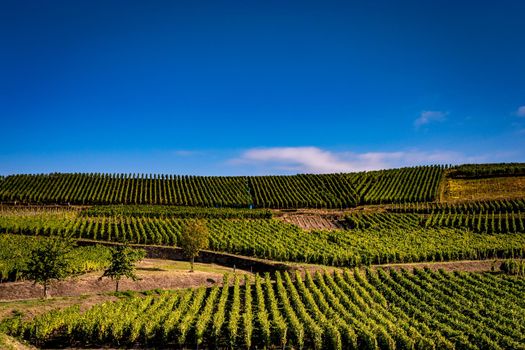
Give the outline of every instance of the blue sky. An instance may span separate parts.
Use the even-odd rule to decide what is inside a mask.
[[[5,1],[0,1],[0,174],[55,172],[106,172],[235,175],[349,171],[438,163],[525,161],[525,1],[110,1]]]

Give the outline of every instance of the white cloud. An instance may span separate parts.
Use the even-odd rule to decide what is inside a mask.
[[[432,122],[441,122],[445,120],[446,120],[447,113],[446,112],[438,111],[423,111],[420,115],[414,122],[414,126],[417,128],[422,127],[420,126],[426,125]]]
[[[516,110],[516,115],[519,117],[525,117],[525,105],[523,106],[518,107],[517,112]]]
[[[201,152],[188,150],[178,150],[174,151],[174,153],[176,156],[184,157],[187,157],[201,154]]]
[[[281,169],[323,173],[324,172],[345,172],[352,168],[352,164],[345,161],[328,151],[322,150],[316,147],[276,147],[274,148],[267,148],[251,149],[244,152],[238,161],[250,163],[270,163]]]
[[[391,152],[368,152],[364,153],[344,152],[334,152],[314,147],[275,147],[271,148],[258,148],[246,150],[238,158],[230,160],[230,164],[263,167],[266,173],[273,173],[280,171],[303,173],[326,173],[349,172],[366,171],[427,164],[453,164],[484,161],[485,157],[468,157],[461,153],[450,151],[424,151],[414,150]]]

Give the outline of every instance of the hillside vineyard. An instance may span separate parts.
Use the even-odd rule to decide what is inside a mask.
[[[0,178],[0,201],[47,204],[150,204],[217,207],[298,208],[343,208],[354,207],[359,204],[393,203],[430,201],[436,198],[439,183],[445,167],[441,166],[418,167],[360,173],[344,174],[243,177],[219,177],[197,176],[101,174],[67,174],[15,175]]]
[[[348,267],[380,263],[459,260],[466,259],[525,257],[525,216],[520,213],[508,214],[461,215],[437,214],[433,215],[384,213],[362,214],[353,214],[343,217],[339,223],[346,229],[305,231],[297,226],[274,218],[263,218],[231,219],[230,209],[207,209],[211,217],[205,221],[210,233],[209,250],[245,255],[275,260],[322,264]],[[184,218],[174,217],[153,217],[141,215],[141,208],[137,207],[134,212],[130,210],[124,215],[113,215],[119,212],[119,207],[113,211],[88,209],[84,211],[66,210],[21,210],[0,212],[0,232],[41,236],[67,235],[79,239],[118,242],[126,241],[139,244],[170,245],[177,246],[183,227],[191,215],[189,208],[181,212]],[[205,216],[205,210],[197,208],[194,215]],[[153,209],[149,206],[146,210],[149,216]],[[483,218],[473,222],[469,217]],[[227,218],[218,217],[222,211]],[[482,221],[479,231],[477,224]],[[264,214],[264,210],[254,212]]]
[[[242,286],[239,276],[235,276],[232,287],[227,283],[230,278],[226,276],[222,287],[192,289],[174,293],[164,293],[158,296],[138,297],[100,304],[83,313],[76,307],[46,313],[28,322],[13,318],[7,326],[12,334],[17,334],[36,344],[44,345],[81,343],[93,347],[102,344],[111,344],[118,347],[135,345],[171,347],[178,346],[190,348],[250,348],[257,343],[258,347],[315,349],[524,349],[525,320],[524,281],[486,274],[433,272],[429,270],[403,271],[347,271],[343,273],[304,275],[277,272],[273,283],[269,277],[246,277]]]
[[[75,242],[68,254],[68,273],[79,277],[59,282],[75,290],[112,264],[114,247],[125,243],[145,251],[147,259],[137,263],[137,273],[155,285],[150,290],[109,292],[39,301],[7,301],[0,312],[0,337],[10,335],[40,348],[83,348],[278,349],[455,350],[525,350],[525,164],[513,163],[454,166],[425,166],[378,171],[317,175],[222,177],[155,175],[66,174],[14,175],[0,178],[0,291],[25,286],[26,296],[35,291],[27,270],[33,253],[57,237]],[[196,273],[192,275],[185,268],[188,262],[176,262],[182,269],[176,270],[168,259],[183,259],[183,233],[194,219],[207,229],[207,248],[196,259]],[[190,288],[167,291],[165,281],[172,278]],[[220,264],[220,274],[212,272]]]

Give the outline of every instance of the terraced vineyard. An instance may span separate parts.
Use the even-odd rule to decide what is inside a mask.
[[[246,280],[244,284],[236,276],[232,287],[227,283],[220,287],[192,289],[155,296],[137,297],[97,305],[83,313],[76,307],[44,314],[27,323],[15,317],[4,322],[3,327],[11,334],[21,336],[37,345],[68,344],[79,346],[178,346],[189,347],[250,348],[254,347],[334,349],[525,349],[525,286],[522,279],[486,274],[434,272],[419,269],[413,273],[391,271],[365,272],[347,270],[343,273],[306,275],[276,274],[275,284],[269,276]]]

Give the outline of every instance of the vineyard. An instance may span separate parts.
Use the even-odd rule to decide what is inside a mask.
[[[525,163],[455,166],[425,166],[366,172],[312,175],[213,177],[200,176],[97,174],[66,174],[16,175],[0,177],[0,295],[10,287],[11,301],[0,304],[0,338],[4,333],[43,348],[320,349],[525,349]],[[97,301],[85,306],[80,298],[73,303],[54,295],[57,303],[16,301],[21,283],[32,292],[28,268],[31,254],[51,238],[74,240],[76,244],[68,254],[68,274],[78,277],[60,281],[62,289],[74,288],[81,274],[85,274],[78,290],[96,293]],[[120,248],[108,248],[124,242],[143,249],[149,258],[139,266],[149,279],[144,285],[130,280],[127,288],[145,291],[105,294],[88,282],[101,276]],[[195,258],[201,271],[186,272],[185,268],[173,269],[163,259],[181,259],[186,257],[183,247],[192,224],[206,231],[206,248]],[[159,288],[198,288],[173,290],[155,289]],[[423,262],[430,269],[417,269]],[[218,273],[213,264],[223,265]],[[167,278],[178,283],[166,285]]]
[[[519,212],[507,212],[503,213],[499,212],[482,212],[478,214],[447,214],[445,213],[428,215],[426,218],[423,218],[421,224],[425,227],[448,227],[467,228],[475,232],[494,233],[508,233],[525,232],[525,213]]]
[[[499,164],[467,164],[452,168],[450,172],[449,176],[453,178],[482,178],[493,177],[510,176],[525,175],[525,163],[501,163]]]
[[[14,175],[5,177],[0,183],[0,201],[11,202],[42,203],[46,204],[59,203],[84,204],[148,204],[183,205],[213,207],[247,207],[252,203],[246,187],[246,177],[210,177],[188,176],[159,175],[89,174],[65,174],[57,173],[41,175]]]
[[[92,216],[128,216],[137,217],[172,218],[211,219],[268,219],[273,217],[272,211],[262,209],[230,208],[213,208],[191,207],[162,206],[158,205],[114,205],[112,206],[95,206],[80,210],[81,215],[89,217]]]
[[[525,349],[525,286],[522,279],[485,274],[432,272],[428,270],[404,271],[346,271],[342,273],[306,275],[283,273],[277,273],[273,283],[269,276],[241,279],[226,277],[223,286],[184,290],[176,293],[166,292],[158,296],[133,297],[97,305],[83,313],[76,307],[50,312],[26,322],[16,317],[4,321],[2,328],[11,334],[20,336],[38,345],[51,346],[57,343],[83,347],[106,346],[166,346],[234,348],[270,347],[275,348],[352,349]]]
[[[362,214],[354,214],[345,216],[340,223],[345,227],[352,229],[370,229],[368,228],[382,229],[390,227],[396,227],[408,229],[418,225],[425,228],[437,228],[446,227],[462,229],[467,229],[474,232],[491,234],[496,233],[525,233],[525,212],[519,211],[516,212],[512,211],[503,212],[499,211],[483,211],[472,213],[468,211],[464,213],[460,210],[454,210],[432,212],[428,215],[408,214],[403,215],[386,213]]]
[[[0,234],[0,282],[15,281],[25,278],[23,272],[25,268],[29,254],[32,250],[40,244],[43,238],[39,237],[30,237],[5,234]],[[78,247],[74,248],[69,257],[69,268],[68,273],[74,275],[87,272],[100,270],[107,266],[109,261],[110,253],[108,247],[98,246],[89,246],[85,247]]]
[[[356,175],[358,182],[357,187],[362,196],[361,201],[362,204],[375,204],[394,203],[417,202],[432,201],[436,198],[440,182],[444,171],[444,167],[436,166],[424,167],[405,168],[364,173]]]
[[[507,231],[496,236],[469,231],[468,227],[450,228],[441,220],[441,227],[424,227],[416,214],[385,214],[359,214],[346,217],[343,223],[349,228],[345,230],[322,230],[304,231],[297,226],[274,219],[208,219],[206,222],[210,232],[209,249],[216,251],[276,260],[350,267],[378,263],[459,260],[466,259],[525,257],[525,232],[515,234],[522,226],[517,225],[517,231]],[[19,212],[0,215],[0,232],[38,236],[71,235],[75,238],[116,242],[127,241],[140,244],[177,245],[186,219],[125,216],[82,216],[69,211],[61,212],[51,213],[40,212],[23,215]],[[523,222],[520,216],[513,216],[514,222]],[[506,229],[513,226],[501,226]],[[489,221],[490,226],[495,221]]]
[[[456,214],[479,213],[487,211],[506,212],[521,211],[525,211],[525,199],[504,199],[506,200],[486,201],[480,201],[466,202],[458,204],[444,203],[411,203],[395,204],[387,208],[388,211],[398,213],[420,213],[425,214],[446,212],[444,213]]]
[[[525,198],[525,176],[506,176],[504,177],[472,178],[474,179],[467,178],[463,179],[447,178],[446,182],[443,187],[442,197],[441,201],[459,203],[473,201],[504,200],[521,199]]]
[[[250,191],[253,193],[255,207],[272,208],[306,208],[311,207],[318,208],[336,208],[355,207],[359,202],[359,194],[355,191],[353,183],[343,174],[333,174],[329,175],[307,175],[285,176],[271,176],[253,177],[249,178]]]
[[[106,204],[138,204],[188,206],[250,208],[347,208],[362,204],[418,202],[434,200],[437,196],[438,186],[445,168],[441,166],[418,167],[359,173],[318,175],[307,174],[287,176],[223,177],[182,176],[168,175],[92,174],[68,174],[14,175],[0,178],[0,201],[13,203],[99,205]]]

